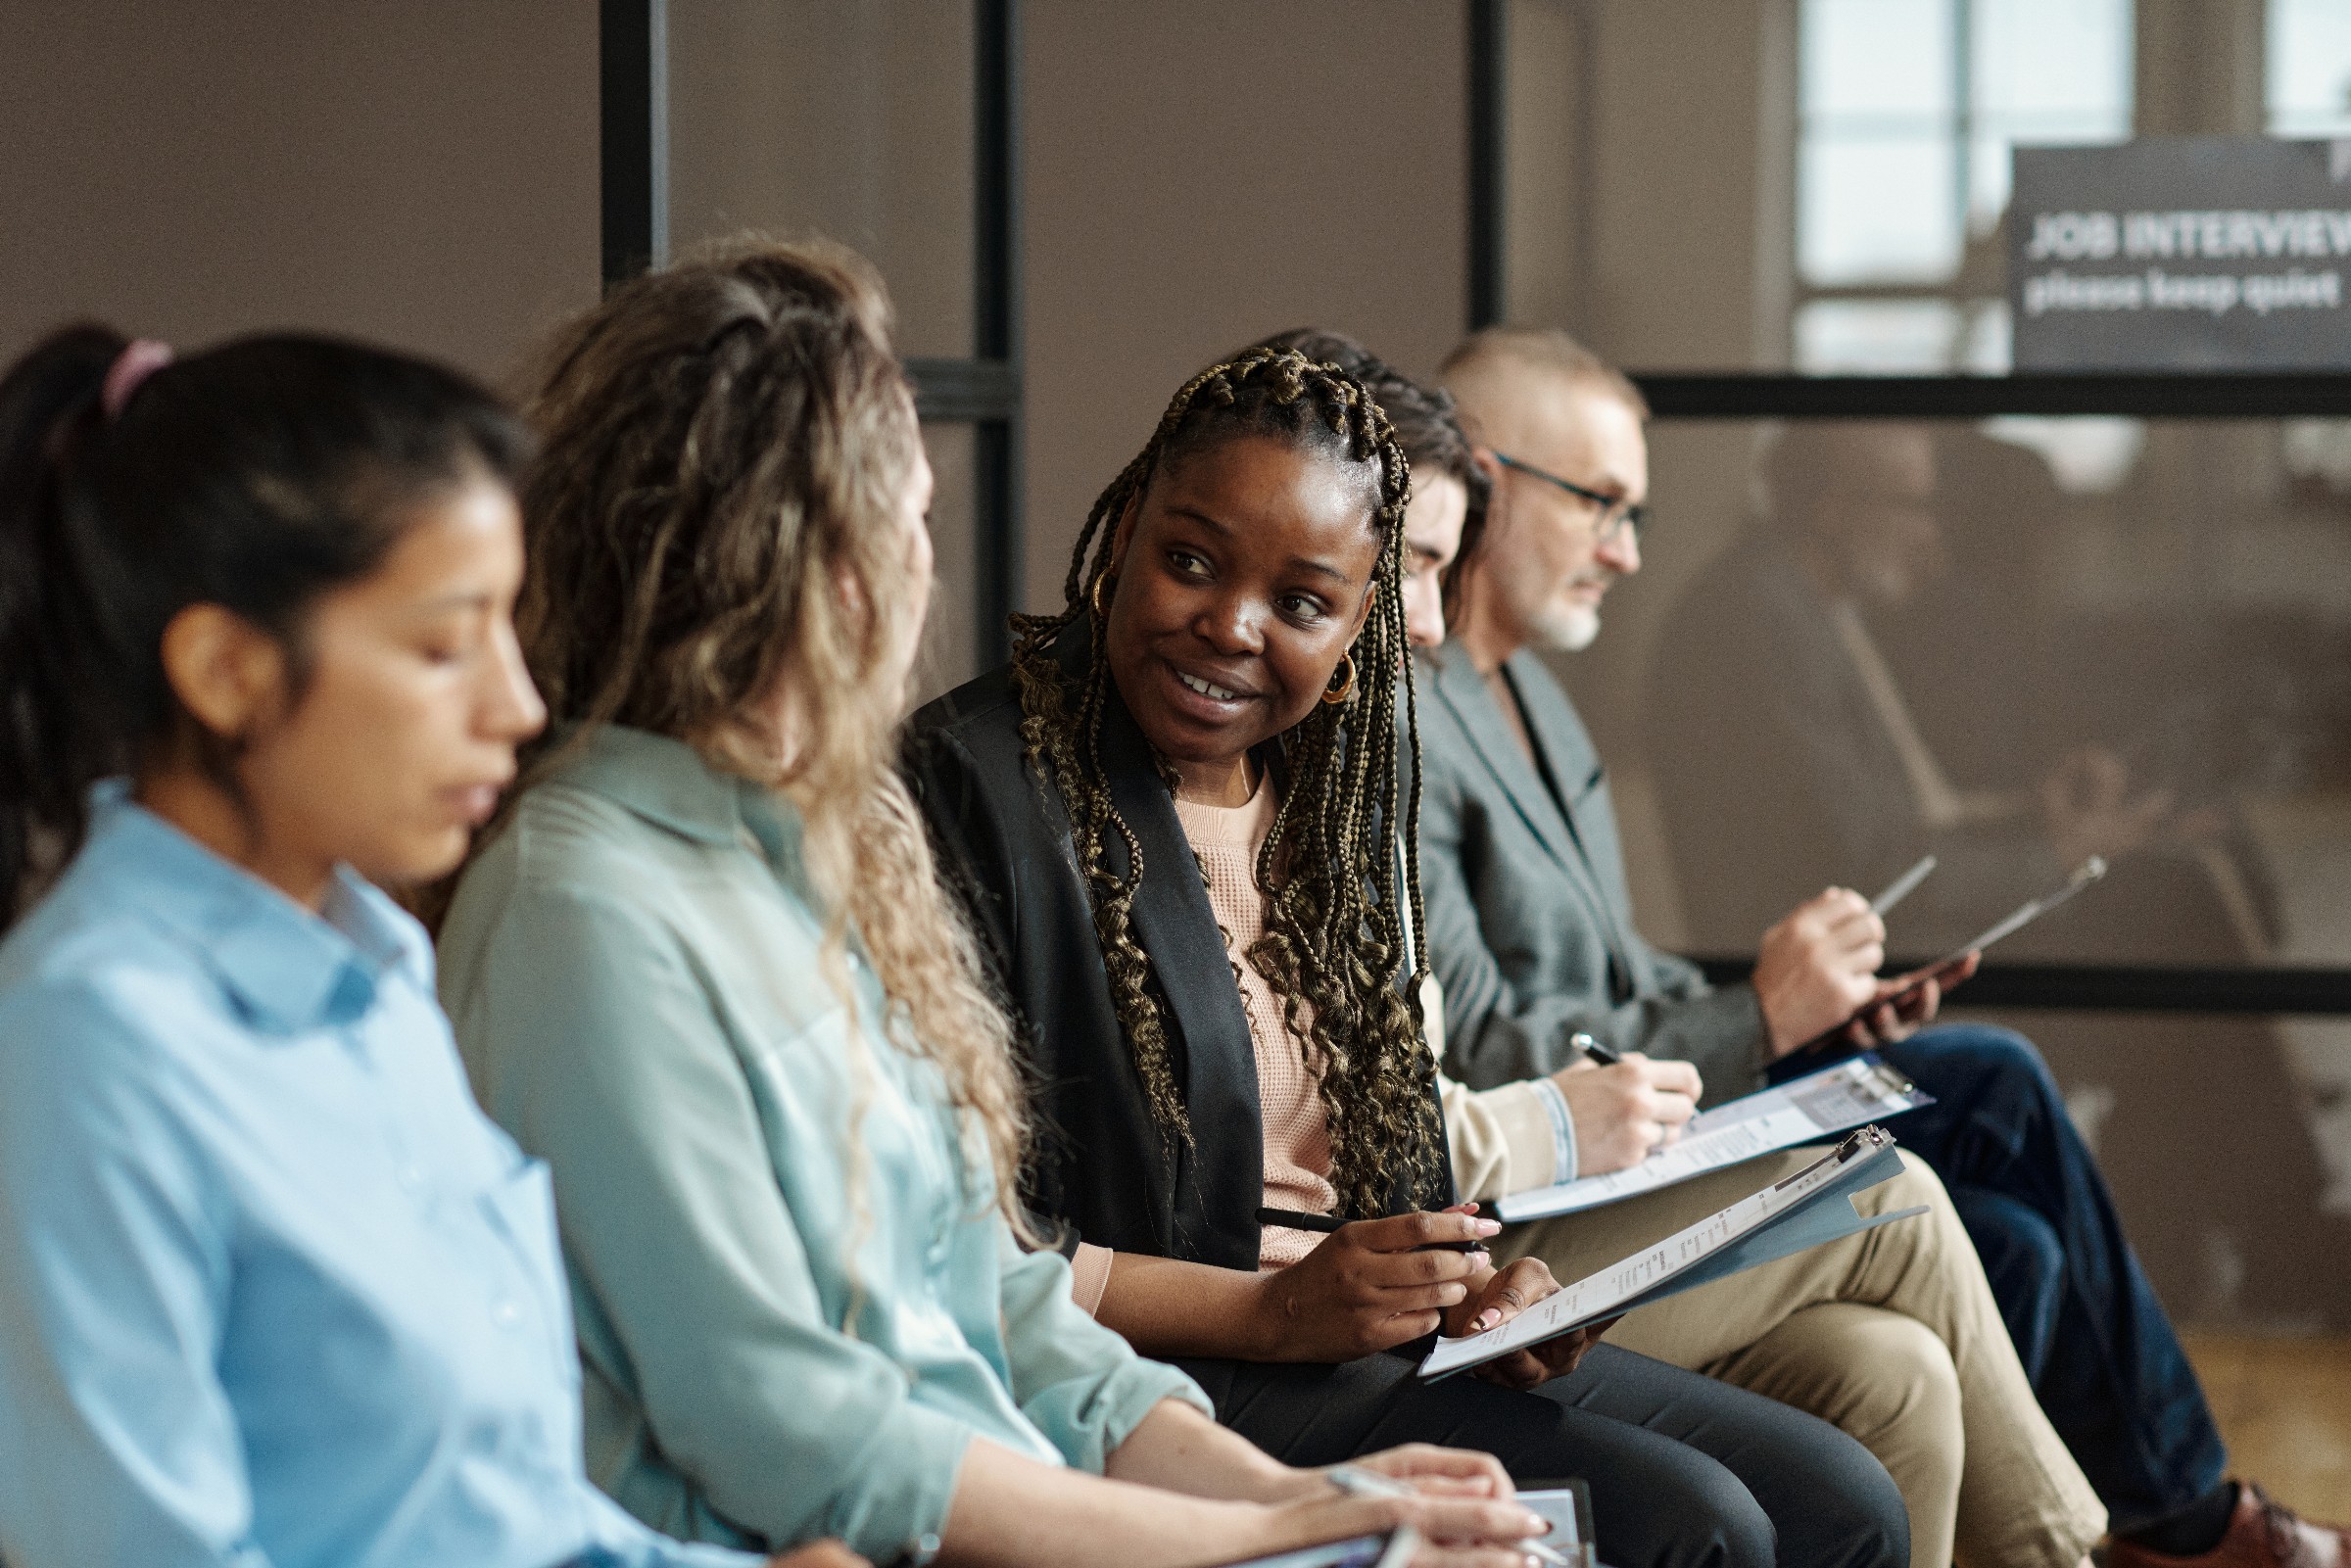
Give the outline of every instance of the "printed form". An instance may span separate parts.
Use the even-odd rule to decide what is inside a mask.
[[[1476,1335],[1440,1339],[1418,1370],[1423,1380],[1447,1376],[1707,1281],[1861,1230],[1926,1212],[1922,1207],[1864,1218],[1848,1203],[1828,1203],[1888,1179],[1901,1169],[1893,1137],[1872,1125],[1854,1132],[1805,1169],[1741,1200],[1647,1249],[1564,1287],[1498,1327]]]
[[[1625,1170],[1583,1178],[1504,1197],[1493,1208],[1497,1216],[1508,1223],[1582,1211],[1668,1187],[1702,1174],[1932,1103],[1933,1099],[1875,1054],[1867,1053],[1790,1083],[1736,1100],[1694,1117],[1679,1140]]]

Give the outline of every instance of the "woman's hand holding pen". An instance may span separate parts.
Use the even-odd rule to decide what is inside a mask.
[[[1423,1212],[1345,1224],[1298,1262],[1260,1276],[1256,1321],[1259,1353],[1252,1358],[1271,1361],[1345,1361],[1416,1339],[1438,1328],[1443,1312],[1467,1299],[1470,1281],[1492,1271],[1486,1253],[1458,1251],[1463,1244],[1479,1245],[1500,1231],[1500,1223],[1460,1212]]]
[[[1529,1556],[1545,1562],[1562,1563],[1566,1560],[1538,1542],[1549,1526],[1512,1501],[1515,1493],[1505,1470],[1492,1456],[1422,1445],[1408,1445],[1311,1473],[1319,1485],[1349,1497],[1377,1498],[1415,1505],[1418,1511],[1408,1519],[1424,1539],[1423,1550],[1413,1559],[1416,1568],[1492,1560],[1484,1554],[1500,1549],[1509,1553],[1510,1568],[1521,1568]]]

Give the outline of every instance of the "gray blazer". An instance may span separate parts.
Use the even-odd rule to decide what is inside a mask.
[[[1420,821],[1422,885],[1432,965],[1445,990],[1449,1071],[1476,1089],[1546,1074],[1569,1064],[1569,1035],[1583,1030],[1619,1049],[1694,1063],[1704,1079],[1708,1105],[1758,1087],[1766,1059],[1765,1031],[1756,995],[1747,984],[1712,991],[1692,964],[1652,947],[1632,927],[1628,886],[1605,769],[1564,691],[1535,656],[1522,652],[1505,664],[1542,766],[1530,766],[1486,684],[1457,641],[1415,657],[1424,780]]]

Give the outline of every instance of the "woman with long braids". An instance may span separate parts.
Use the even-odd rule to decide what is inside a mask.
[[[879,282],[855,257],[829,247],[751,245],[719,251],[630,282],[559,334],[532,412],[544,445],[523,499],[530,551],[520,636],[557,725],[460,879],[442,927],[443,990],[477,1088],[492,1114],[553,1168],[586,1373],[590,1473],[643,1518],[696,1540],[768,1546],[832,1534],[882,1562],[1195,1568],[1412,1521],[1427,1536],[1419,1568],[1504,1568],[1540,1524],[1485,1455],[1419,1448],[1367,1461],[1427,1488],[1407,1498],[1340,1497],[1330,1478],[1285,1466],[1214,1423],[1184,1375],[1142,1358],[1075,1307],[1061,1258],[1025,1249],[1017,1190],[1025,1109],[1008,1041],[890,758],[930,585],[929,472]]]
[[[1014,660],[918,714],[906,760],[950,879],[965,894],[1020,1024],[1040,1102],[1028,1200],[1073,1248],[1078,1298],[1146,1354],[1177,1357],[1215,1400],[1220,1418],[1290,1463],[1325,1463],[1390,1441],[1438,1439],[1491,1450],[1520,1480],[1580,1475],[1593,1484],[1602,1550],[1613,1564],[1902,1564],[1909,1544],[1899,1496],[1868,1453],[1824,1423],[1733,1388],[1574,1337],[1477,1378],[1421,1384],[1406,1347],[1436,1329],[1485,1327],[1556,1287],[1538,1261],[1495,1271],[1477,1245],[1500,1227],[1452,1205],[1445,1137],[1405,955],[1421,951],[1413,847],[1418,772],[1401,584],[1408,465],[1366,388],[1337,367],[1263,349],[1208,368],[1176,393],[1149,443],[1097,500],[1080,537],[1060,614],[1020,618]],[[1347,1220],[1329,1236],[1259,1220],[1261,1206]]]
[[[163,345],[84,324],[45,339],[0,383],[0,1559],[21,1568],[757,1568],[752,1556],[661,1539],[594,1489],[581,1469],[579,1390],[546,1172],[488,1123],[470,1098],[434,989],[425,934],[380,891],[449,873],[546,714],[517,656],[509,613],[523,569],[512,483],[528,446],[520,424],[476,385],[436,365],[349,343],[303,336],[251,337],[176,360]],[[844,1548],[825,1544],[772,1568],[862,1568]]]
[[[1904,1171],[1855,1200],[1866,1213],[1925,1209],[1920,1219],[1825,1244],[1629,1314],[1609,1334],[1610,1343],[1768,1395],[1834,1423],[1870,1449],[1902,1491],[1911,1523],[1913,1568],[1946,1568],[1953,1558],[2071,1568],[2100,1527],[2094,1493],[2038,1402],[1950,1194],[1921,1160],[1904,1153]],[[1474,559],[1481,521],[1468,499],[1484,489],[1471,450],[1444,391],[1420,387],[1343,335],[1302,330],[1268,341],[1348,368],[1374,394],[1414,467],[1414,495],[1406,517],[1408,636],[1416,648],[1445,642],[1446,603],[1438,584]],[[1458,1197],[1488,1201],[1564,1178],[1579,1161],[1566,1086],[1597,1068],[1586,1059],[1558,1073],[1476,1091],[1439,1074]],[[1536,1256],[1561,1279],[1580,1278],[1803,1167],[1818,1151],[1794,1150],[1596,1211],[1508,1228],[1495,1240],[1495,1257]],[[1431,1054],[1442,1060],[1443,996],[1432,976],[1420,990]],[[1429,938],[1434,962],[1462,935],[1439,924]],[[1661,1062],[1666,1082],[1681,1074],[1695,1092],[1695,1069]],[[1686,1117],[1689,1095],[1662,1113]]]

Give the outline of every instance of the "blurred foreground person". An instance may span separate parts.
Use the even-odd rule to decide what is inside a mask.
[[[445,875],[493,805],[545,712],[518,659],[508,616],[523,566],[511,482],[525,445],[518,425],[470,382],[417,360],[315,337],[253,337],[172,364],[163,347],[86,325],[52,336],[0,379],[0,1557],[14,1568],[720,1568],[753,1558],[658,1538],[598,1492],[581,1472],[579,1390],[546,1175],[476,1111],[435,999],[424,933],[379,890]],[[794,1568],[840,1568],[862,1561],[830,1544],[792,1557]]]

